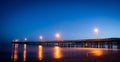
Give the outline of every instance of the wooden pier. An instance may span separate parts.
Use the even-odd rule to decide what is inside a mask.
[[[113,48],[113,44],[115,46],[117,46],[117,48],[120,48],[120,38],[107,38],[103,39],[92,39],[78,40],[61,40],[47,41],[28,41],[24,42],[26,41],[12,42],[14,44],[22,44],[33,45],[37,45],[50,46],[50,47],[55,46],[68,47],[84,47],[97,48],[105,48],[106,45],[108,49],[109,48]]]

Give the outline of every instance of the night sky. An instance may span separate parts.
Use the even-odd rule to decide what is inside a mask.
[[[95,27],[99,28],[99,38],[103,38],[120,37],[120,1],[118,0],[33,0],[35,1],[29,0],[2,0],[0,4],[1,7],[0,12],[0,36],[2,40],[5,40],[4,42],[6,43],[10,42],[14,39],[19,39],[22,41],[26,36],[28,39],[29,40],[38,40],[39,36],[42,35],[44,40],[55,40],[55,33],[60,33],[61,35],[61,39],[66,40],[88,39],[94,39],[96,36],[93,30]],[[0,41],[2,42],[4,41]]]

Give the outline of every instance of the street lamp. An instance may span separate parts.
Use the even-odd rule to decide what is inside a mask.
[[[41,42],[43,38],[43,37],[44,36],[40,36],[39,38]]]
[[[98,35],[99,29],[98,28],[94,28],[94,32],[96,33],[96,39],[98,39]]]
[[[60,34],[58,33],[56,33],[55,36],[57,39],[58,41],[60,37]]]
[[[27,41],[27,38],[24,38],[24,41]]]
[[[20,40],[16,39],[15,42],[18,42]]]

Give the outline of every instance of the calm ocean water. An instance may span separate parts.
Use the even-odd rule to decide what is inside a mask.
[[[51,47],[45,47],[41,45],[29,45],[23,44],[25,45],[21,45],[15,44],[17,45],[13,45],[7,49],[2,50],[0,58],[1,58],[0,62],[120,62],[119,58],[120,56],[120,49],[115,48],[111,49],[105,48],[89,48],[73,47],[61,47],[57,46]]]

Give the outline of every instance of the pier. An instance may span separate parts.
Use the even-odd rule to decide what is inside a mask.
[[[105,48],[105,47],[109,48],[113,48],[113,45],[117,47],[118,48],[120,48],[120,38],[107,38],[103,39],[91,39],[77,40],[60,40],[46,41],[25,41],[27,42],[22,41],[16,42],[11,42],[14,44],[21,44],[34,45],[39,45],[51,47],[54,46],[68,47],[84,47],[97,48]]]

